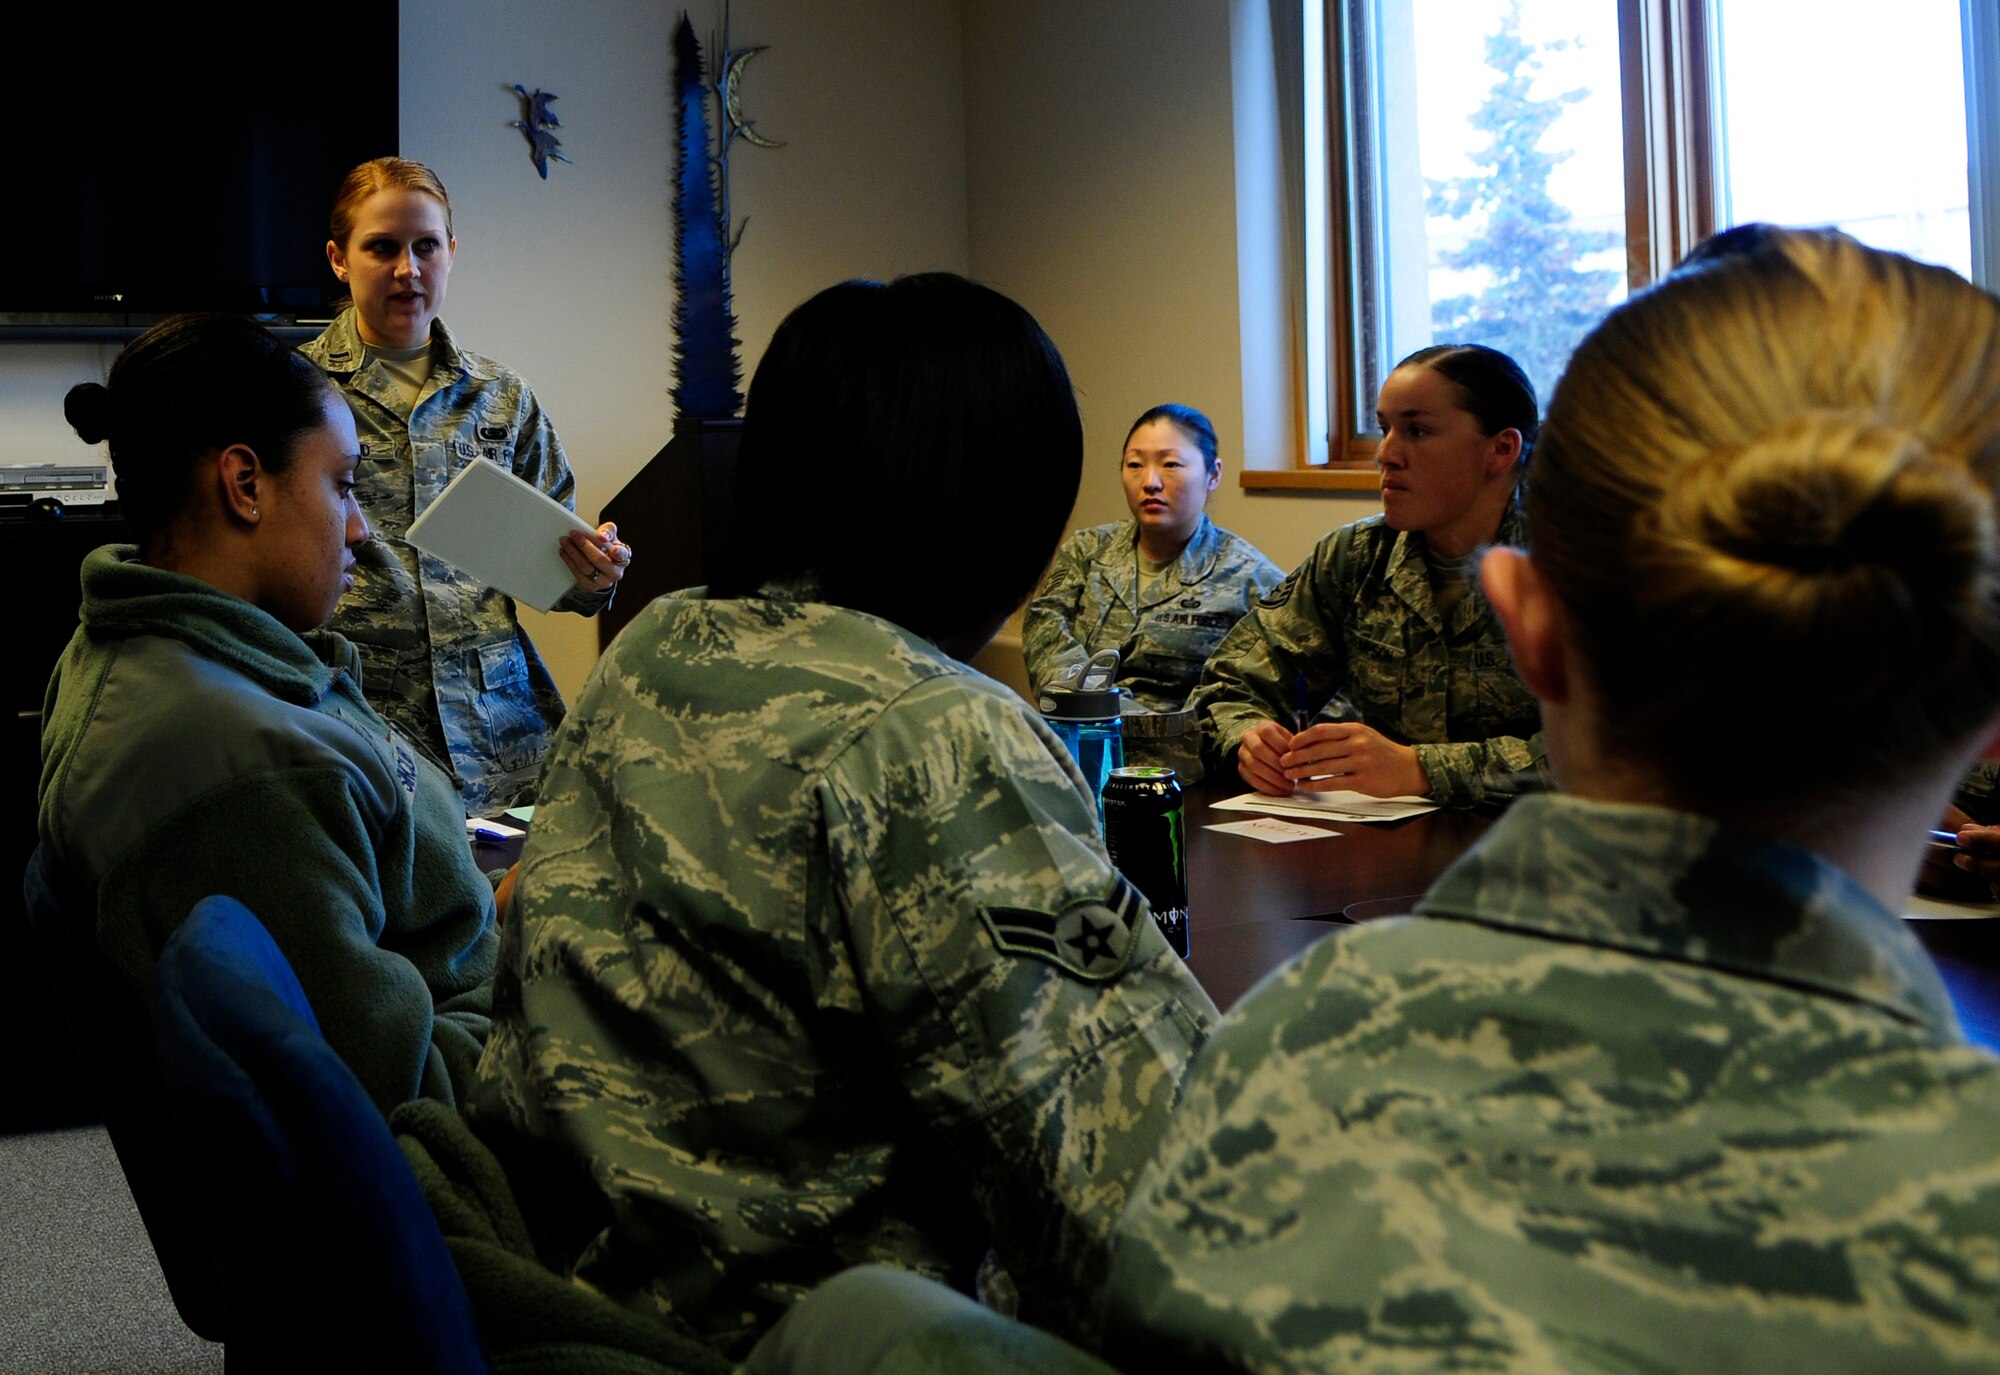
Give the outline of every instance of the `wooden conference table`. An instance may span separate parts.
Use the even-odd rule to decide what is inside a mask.
[[[1212,804],[1246,791],[1238,779],[1206,779],[1187,791],[1191,945],[1189,966],[1220,1008],[1226,1010],[1269,971],[1322,938],[1358,922],[1408,912],[1431,881],[1482,834],[1497,812],[1442,810],[1388,823],[1327,823],[1338,838],[1278,844],[1208,830],[1210,824],[1244,818],[1245,813],[1212,811]],[[1914,920],[1909,923],[1939,967],[1970,1039],[2000,1051],[2000,915],[1963,920]]]
[[[1216,822],[1244,819],[1246,813],[1214,811],[1212,805],[1246,790],[1236,778],[1216,778],[1195,785],[1186,792],[1192,952],[1188,964],[1220,1009],[1226,1010],[1266,974],[1310,945],[1356,922],[1407,913],[1431,882],[1484,832],[1498,813],[1489,811],[1442,810],[1388,823],[1330,823],[1338,838],[1275,844],[1207,829]],[[1977,919],[1910,922],[1938,965],[1971,1040],[2000,1051],[2000,915]],[[520,841],[504,846],[473,846],[482,868],[504,867],[519,857]]]

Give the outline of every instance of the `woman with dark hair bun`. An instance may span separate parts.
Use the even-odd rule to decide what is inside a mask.
[[[1131,519],[1074,532],[1063,544],[1023,620],[1023,649],[1031,684],[1038,692],[1100,650],[1112,647],[1120,652],[1119,688],[1148,712],[1178,712],[1212,651],[1257,599],[1279,583],[1283,573],[1249,542],[1213,524],[1204,509],[1222,474],[1215,433],[1209,418],[1191,407],[1171,404],[1151,407],[1132,424],[1121,451],[1120,474]]]
[[[545,1228],[539,1254],[586,1287],[685,1321],[721,1352],[738,1357],[808,1288],[863,1257],[967,1285],[990,1246],[1019,1285],[1023,1315],[1072,1334],[1090,1331],[1110,1226],[1168,1117],[1181,1071],[1214,1009],[1101,847],[1090,794],[1062,746],[1018,696],[965,666],[1031,588],[1059,537],[1078,485],[1082,433],[1066,369],[1032,316],[1004,296],[952,275],[831,286],[792,312],[773,336],[749,388],[740,452],[741,519],[728,572],[711,589],[660,597],[623,631],[593,672],[552,749],[507,928],[494,1035],[468,1112]],[[967,557],[968,531],[1007,531]]]
[[[1540,786],[1546,776],[1532,698],[1515,675],[1500,627],[1472,575],[1472,560],[1487,543],[1518,541],[1521,519],[1517,490],[1538,430],[1537,396],[1523,371],[1504,353],[1477,345],[1438,345],[1411,354],[1383,382],[1377,416],[1382,435],[1376,457],[1384,514],[1338,528],[1234,629],[1212,655],[1189,705],[1200,713],[1213,752],[1255,789],[1273,796],[1348,789],[1377,796],[1420,796],[1458,807],[1497,801]]]
[[[149,330],[120,353],[106,384],[80,383],[65,398],[65,414],[85,442],[108,441],[122,509],[140,544],[99,548],[83,563],[81,624],[50,681],[45,715],[38,832],[51,859],[96,899],[93,935],[106,957],[143,993],[163,943],[201,897],[221,893],[240,899],[261,919],[297,972],[325,1036],[383,1110],[419,1096],[454,1104],[481,1050],[496,948],[492,887],[473,864],[452,787],[366,705],[352,648],[337,635],[313,633],[352,583],[355,554],[371,533],[353,498],[358,445],[348,409],[309,362],[256,325],[232,316],[179,316]]]

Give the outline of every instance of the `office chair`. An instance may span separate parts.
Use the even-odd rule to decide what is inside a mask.
[[[192,1177],[219,1265],[229,1333],[227,1354],[232,1370],[449,1372],[462,1375],[488,1370],[466,1294],[440,1230],[388,1126],[354,1075],[326,1043],[297,978],[266,930],[242,904],[225,896],[200,901],[162,951],[153,982],[153,1028],[166,1095],[191,1154]]]
[[[188,1189],[188,1162],[167,1102],[154,1051],[152,1023],[144,1001],[94,945],[96,909],[93,895],[82,889],[39,845],[31,856],[22,882],[31,948],[48,975],[91,1084],[112,1143],[180,1317],[193,1332],[210,1341],[226,1341],[227,1329],[220,1281],[195,1198]]]

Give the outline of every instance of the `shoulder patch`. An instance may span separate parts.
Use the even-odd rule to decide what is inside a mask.
[[[980,916],[997,947],[1005,954],[1034,957],[1088,981],[1107,981],[1120,975],[1129,964],[1138,940],[1138,922],[1145,917],[1145,907],[1136,889],[1120,875],[1106,899],[1075,901],[1057,913],[1014,907],[981,907]]]
[[[1299,581],[1306,575],[1310,567],[1310,561],[1305,565],[1295,568],[1274,588],[1261,597],[1258,604],[1263,607],[1274,609],[1282,607],[1289,602]]]

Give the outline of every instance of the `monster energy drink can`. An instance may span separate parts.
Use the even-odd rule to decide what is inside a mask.
[[[1114,768],[1102,791],[1102,806],[1106,841],[1112,863],[1146,898],[1160,929],[1174,950],[1185,959],[1190,954],[1189,891],[1186,867],[1185,812],[1181,788],[1173,768],[1148,766]]]

